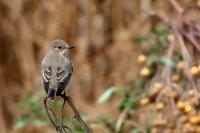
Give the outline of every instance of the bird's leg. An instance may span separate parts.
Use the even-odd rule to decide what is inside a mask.
[[[49,110],[47,104],[47,97],[45,97],[44,100],[44,106],[49,119],[50,119],[51,122],[58,132],[59,129],[55,122],[53,120],[49,112]]]
[[[64,94],[60,96],[63,97],[64,101],[68,101],[67,102],[71,108],[75,115],[76,116],[74,116],[76,120],[80,123],[81,127],[85,129],[87,132],[88,133],[92,133],[91,129],[87,126],[87,125],[82,119],[78,111],[75,107],[70,96],[68,96],[64,93]]]

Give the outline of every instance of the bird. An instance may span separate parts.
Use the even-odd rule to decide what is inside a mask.
[[[58,39],[53,41],[52,41],[49,49],[47,53],[43,59],[42,60],[42,71],[41,69],[42,77],[42,83],[48,99],[52,100],[52,101],[56,99],[57,96],[60,96],[64,94],[67,89],[67,87],[72,76],[73,70],[73,66],[72,61],[69,56],[69,51],[74,48],[74,45],[70,45],[66,42],[64,40]]]

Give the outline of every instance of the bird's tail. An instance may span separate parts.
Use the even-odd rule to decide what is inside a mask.
[[[54,86],[53,88],[49,88],[48,93],[48,97],[50,100],[54,100],[56,97],[57,90]]]

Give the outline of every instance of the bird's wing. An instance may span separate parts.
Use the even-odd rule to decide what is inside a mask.
[[[58,91],[62,92],[66,87],[68,84],[70,80],[72,75],[73,69],[72,63],[70,62],[67,66],[63,68],[59,67],[57,73],[58,87]]]
[[[48,92],[50,81],[51,76],[52,78],[52,70],[50,66],[46,67],[45,65],[42,69],[42,81],[44,88],[47,94]]]

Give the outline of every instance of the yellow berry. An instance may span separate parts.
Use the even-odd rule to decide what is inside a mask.
[[[192,106],[188,103],[185,105],[184,111],[187,113],[191,113],[193,110]]]
[[[178,94],[176,91],[172,91],[170,92],[169,93],[169,97],[173,98],[175,101],[177,99],[179,95]]]
[[[160,92],[163,87],[164,86],[160,83],[158,82],[154,84],[152,89],[151,89],[149,93],[150,95],[150,97],[154,97]]]
[[[199,70],[198,67],[194,66],[190,69],[191,76],[192,75],[193,76],[197,76],[199,74]]]
[[[140,105],[145,106],[143,105],[148,105],[150,103],[150,99],[148,98],[144,98],[140,100]]]
[[[177,63],[177,67],[179,70],[183,70],[184,68],[184,63],[185,62],[181,61]]]
[[[175,40],[175,36],[173,34],[169,34],[167,37],[167,39],[171,42],[173,42]]]
[[[163,102],[160,102],[156,104],[156,110],[159,111],[163,109],[165,105],[164,104]]]
[[[163,85],[160,83],[158,82],[154,84],[154,88],[159,90],[163,88]]]
[[[150,72],[151,73],[149,68],[145,67],[146,68],[142,68],[140,72],[140,74],[142,77],[146,77],[150,76]]]
[[[185,102],[181,101],[179,101],[176,106],[177,106],[177,108],[181,110],[185,108]]]
[[[189,119],[190,124],[194,124],[192,125],[196,124],[199,124],[200,122],[200,116],[191,116]]]
[[[147,58],[146,55],[141,54],[141,56],[140,54],[137,58],[137,62],[140,64],[145,64],[147,62]]]
[[[172,75],[172,81],[176,83],[179,83],[181,80],[181,76],[179,74],[176,74]]]

